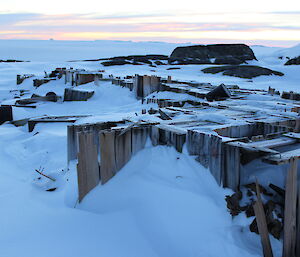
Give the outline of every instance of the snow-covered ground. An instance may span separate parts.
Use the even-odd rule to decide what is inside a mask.
[[[106,256],[104,257],[155,256],[160,257],[205,256],[256,257],[261,256],[260,237],[250,232],[248,226],[253,220],[242,215],[232,220],[226,208],[225,195],[231,192],[218,186],[209,172],[184,152],[180,155],[173,148],[148,146],[134,157],[113,179],[103,186],[98,186],[85,198],[81,204],[77,204],[77,197],[75,163],[71,163],[68,170],[66,159],[66,124],[38,124],[32,133],[28,133],[27,127],[18,127],[8,124],[0,125],[0,132],[0,257],[24,256],[37,257],[81,257]],[[110,67],[104,67],[98,62],[67,62],[71,60],[94,59],[119,55],[140,54],[170,54],[177,45],[165,43],[142,43],[101,41],[89,42],[33,41],[5,41],[0,41],[0,59],[19,59],[32,61],[23,63],[0,63],[0,103],[5,104],[14,103],[12,90],[21,88],[16,83],[16,75],[25,73],[41,75],[57,67],[69,67],[93,70],[105,70],[105,74],[113,74],[117,76],[140,74],[153,74],[165,77],[169,75],[176,79],[202,82],[236,84],[241,87],[266,89],[271,86],[279,90],[292,90],[300,92],[299,85],[300,77],[299,66],[283,66],[285,60],[278,59],[279,55],[293,57],[300,55],[299,46],[292,49],[283,49],[254,46],[253,49],[259,60],[251,63],[283,72],[285,77],[264,76],[249,80],[217,75],[204,74],[200,70],[209,65],[184,65],[178,70],[168,70],[169,65],[155,67],[130,65]],[[140,113],[143,107],[129,90],[106,83],[99,87],[91,83],[83,87],[95,91],[95,95],[87,102],[43,103],[36,109],[24,108],[14,108],[14,118],[19,119],[44,115],[96,115],[101,119],[118,119],[135,116],[136,112]],[[22,83],[22,88],[41,95],[51,91],[62,94],[65,86],[62,81],[50,82],[35,90],[30,79]],[[271,237],[275,257],[281,255],[281,242]],[[56,179],[55,183],[38,174],[35,169],[43,169],[44,173]],[[54,187],[58,189],[52,192],[45,191]]]

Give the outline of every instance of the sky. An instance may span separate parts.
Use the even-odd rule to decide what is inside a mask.
[[[82,1],[60,0],[43,1],[39,0],[0,0],[0,39],[41,39],[46,40],[50,39],[61,40],[121,40],[144,41],[188,42],[205,44],[212,43],[235,43],[260,44],[272,46],[292,46],[300,43],[300,0],[295,0],[274,1],[264,0],[239,1],[235,0],[215,0],[211,1],[205,0],[186,0],[182,1],[156,0],[145,1],[139,0],[86,0]]]

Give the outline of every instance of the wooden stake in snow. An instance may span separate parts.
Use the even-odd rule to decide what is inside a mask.
[[[256,218],[259,234],[260,234],[264,257],[273,257],[272,248],[270,242],[269,236],[266,219],[265,212],[263,206],[263,204],[261,198],[259,186],[257,180],[256,182],[256,183],[257,200],[253,206]]]
[[[285,205],[284,216],[284,234],[283,253],[283,257],[295,257],[296,255],[295,250],[296,252],[296,226],[297,204],[297,158],[292,158],[290,163],[291,163],[290,169],[288,171],[286,181]]]

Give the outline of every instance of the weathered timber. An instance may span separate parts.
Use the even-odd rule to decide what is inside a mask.
[[[100,180],[99,171],[99,166],[98,159],[97,148],[93,141],[93,137],[92,133],[79,133],[79,149],[77,169],[78,181],[79,202],[81,202],[87,193],[88,193],[96,186],[97,186]]]
[[[64,95],[64,101],[86,101],[94,95],[94,91],[84,91],[76,90],[68,88],[65,88]]]
[[[210,152],[209,169],[211,173],[216,180],[219,186],[220,185],[222,184],[222,166],[223,162],[222,153],[222,140],[220,137],[213,135],[211,135],[210,140]]]
[[[26,79],[30,78],[34,76],[33,74],[24,74],[22,75],[18,74],[17,77],[17,81],[16,79],[17,85],[19,85]]]
[[[160,109],[159,110],[160,118],[163,120],[172,120],[172,118],[163,111]]]
[[[240,183],[240,167],[241,163],[240,158],[240,149],[238,146],[229,144],[223,143],[224,166],[223,177],[223,186],[226,187],[230,188],[235,191],[239,189]]]
[[[131,129],[132,137],[132,155],[136,154],[136,153],[144,148],[146,144],[147,140],[147,139],[149,136],[150,131],[151,127],[147,126],[137,126],[139,127],[134,127]]]
[[[104,131],[99,133],[100,145],[100,170],[101,184],[105,184],[108,181],[115,175],[117,171],[116,162],[115,155],[116,157],[115,140],[115,133],[114,129],[109,131]]]
[[[297,223],[296,240],[296,256],[300,256],[300,187],[298,182],[298,193],[297,210]]]
[[[263,157],[263,159],[262,160],[267,163],[275,165],[279,165],[288,163],[293,158],[300,158],[300,149],[295,149],[295,150],[284,152],[276,154],[269,156]]]
[[[125,164],[130,160],[131,156],[131,130],[124,133],[125,134],[119,135],[121,132],[121,130],[116,130],[115,135],[117,136],[115,137],[116,165],[117,171],[124,167]]]
[[[1,105],[0,108],[0,124],[1,124],[7,121],[12,121],[13,119],[13,115],[12,106],[6,105]]]
[[[110,129],[119,125],[119,124],[123,124],[126,122],[124,121],[110,121],[106,122],[101,122],[92,124],[88,124],[72,125],[68,126],[68,132],[67,136],[68,140],[68,162],[77,158],[78,148],[78,133],[81,132],[89,132],[93,133],[94,137],[94,141],[98,148],[99,148],[99,133],[100,131]]]
[[[297,207],[297,192],[298,194],[297,187],[297,159],[293,158],[290,163],[291,163],[290,167],[287,173],[286,181],[285,196],[284,221],[284,232],[283,253],[283,257],[296,257],[296,229]]]
[[[87,117],[85,116],[49,116],[51,117],[46,117],[30,119],[28,121],[28,131],[31,132],[34,130],[36,124],[41,123],[73,123],[79,119],[77,118]]]
[[[268,229],[267,224],[266,217],[263,205],[261,198],[259,186],[257,181],[256,180],[256,185],[257,199],[254,205],[253,206],[256,218],[259,234],[260,234],[264,257],[273,257],[272,247],[271,246]]]
[[[207,92],[206,97],[208,101],[219,100],[223,100],[231,97],[231,93],[230,92],[224,84],[222,84],[220,85],[208,93]]]

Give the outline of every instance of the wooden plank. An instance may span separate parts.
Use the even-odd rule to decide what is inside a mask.
[[[224,152],[223,150],[224,156],[224,163],[223,182],[223,186],[226,187],[230,188],[235,191],[239,189],[240,181],[240,151],[239,147],[232,145],[227,144],[223,144]]]
[[[297,204],[297,159],[293,158],[290,163],[291,163],[290,167],[288,171],[286,181],[285,198],[284,221],[284,226],[283,230],[284,232],[283,253],[283,257],[296,257],[296,226]]]
[[[292,138],[284,137],[279,137],[281,138],[277,138],[268,140],[264,140],[255,142],[247,143],[247,145],[254,147],[272,148],[284,146],[289,145],[296,143],[297,143],[297,140]]]
[[[300,256],[300,187],[298,182],[298,198],[297,215],[297,227],[296,244],[296,256]]]
[[[222,160],[221,156],[222,152],[222,139],[217,136],[213,135],[211,135],[211,139],[210,156],[209,169],[212,174],[216,180],[218,184],[218,185],[222,185]]]
[[[251,145],[251,143],[237,142],[228,142],[227,144],[232,146],[241,148],[246,151],[253,152],[258,152],[266,154],[278,154],[279,152],[268,148],[259,146]]]
[[[115,150],[115,132],[116,131],[113,130],[109,131],[101,132],[99,133],[100,145],[100,170],[101,184],[104,184],[112,178],[116,173],[116,169]]]
[[[132,134],[132,155],[136,154],[136,153],[144,148],[146,144],[147,139],[149,135],[149,127],[145,127],[141,126],[142,127],[136,127],[132,128],[131,132]]]
[[[99,167],[97,151],[96,146],[93,142],[93,135],[90,133],[79,133],[79,148],[78,161],[77,168],[78,182],[79,202],[81,202],[85,195],[91,191],[94,187],[98,185],[100,179],[99,174]]]
[[[263,251],[264,257],[273,257],[273,254],[269,236],[268,230],[265,213],[263,205],[261,198],[259,186],[257,180],[256,183],[257,200],[253,206],[256,218],[259,234],[260,234]]]
[[[300,133],[297,133],[291,132],[289,133],[283,134],[283,136],[295,139],[297,139],[299,142],[300,138]]]
[[[120,131],[116,131],[115,143],[116,161],[116,168],[117,172],[130,160],[132,152],[131,149],[131,130],[130,130],[120,136],[117,136],[122,132]]]
[[[279,165],[288,163],[293,158],[300,158],[300,149],[296,149],[294,150],[277,154],[269,156],[267,156],[262,159],[264,162],[276,165]]]

